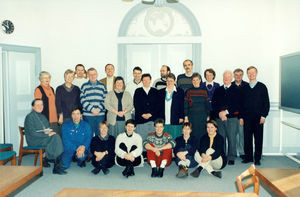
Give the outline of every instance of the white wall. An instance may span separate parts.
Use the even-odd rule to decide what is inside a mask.
[[[279,56],[285,54],[300,50],[300,0],[228,0],[224,1],[214,0],[181,0],[180,2],[189,8],[194,14],[198,20],[202,31],[202,70],[212,66],[217,72],[217,81],[222,82],[222,72],[226,69],[233,69],[239,66],[245,69],[251,65],[257,66],[259,70],[259,80],[265,82],[269,88],[271,101],[279,102]],[[37,1],[33,0],[0,0],[0,20],[9,19],[15,23],[15,32],[11,35],[0,34],[0,43],[42,47],[42,69],[48,71],[53,74],[52,86],[55,87],[63,82],[63,73],[65,69],[72,68],[78,63],[82,63],[90,67],[95,67],[101,71],[107,62],[117,65],[117,33],[122,19],[125,15],[140,0],[130,3],[119,0],[102,1],[96,0],[41,0]],[[104,72],[100,72],[100,77],[104,76]]]

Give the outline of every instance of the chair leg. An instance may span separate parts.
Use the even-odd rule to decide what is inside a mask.
[[[18,162],[18,166],[20,166],[22,161],[22,156],[23,156],[22,152],[19,152]]]
[[[36,151],[35,155],[34,166],[36,166],[37,162],[37,158],[38,154]]]
[[[39,163],[41,167],[43,165],[42,161],[43,159],[43,151],[41,148],[39,151]]]
[[[12,158],[11,162],[11,166],[16,166],[16,156],[15,154]]]

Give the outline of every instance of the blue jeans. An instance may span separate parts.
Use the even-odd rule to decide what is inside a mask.
[[[91,127],[91,129],[94,137],[95,136],[100,134],[99,127],[99,123],[104,121],[105,120],[105,116],[103,115],[101,116],[83,116],[83,119],[88,122]]]
[[[77,161],[78,166],[84,161],[85,161],[87,154],[88,154],[88,150],[86,150],[83,157],[79,158],[76,156],[76,152],[72,152],[71,150],[71,152],[67,150],[65,150],[62,156],[62,160],[63,166],[64,164],[63,170],[68,169],[72,160],[73,156],[75,156],[75,158]]]

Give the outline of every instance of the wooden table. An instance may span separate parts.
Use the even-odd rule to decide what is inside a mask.
[[[41,166],[0,166],[0,176],[1,174],[0,183],[0,196],[5,196],[7,195],[33,178],[38,175],[42,175],[43,171]]]
[[[131,190],[117,190],[95,189],[89,189],[69,188],[65,188],[55,195],[55,197],[83,197],[81,196],[90,197],[100,196],[103,197],[157,197],[167,197],[172,196],[177,197],[175,196],[186,197],[256,197],[258,196],[254,193],[228,193],[206,192],[186,192],[164,191],[153,191]]]
[[[256,174],[262,182],[268,186],[272,191],[280,197],[299,197],[300,195],[300,168],[256,168]]]

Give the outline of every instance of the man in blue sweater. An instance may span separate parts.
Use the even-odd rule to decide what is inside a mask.
[[[92,136],[91,128],[89,124],[83,120],[81,120],[81,112],[79,108],[75,107],[72,111],[72,120],[70,120],[63,124],[62,129],[62,135],[64,150],[64,152],[62,156],[62,161],[65,169],[69,168],[70,164],[74,155],[78,162],[78,166],[83,167],[85,166],[85,159],[88,154],[88,152]]]
[[[107,94],[107,89],[106,91],[105,85],[97,80],[98,76],[97,70],[94,68],[90,68],[89,67],[88,72],[89,81],[83,84],[81,88],[80,100],[82,105],[83,111],[83,119],[89,123],[91,127],[93,134],[98,135],[99,135],[99,131],[98,126],[100,122],[104,121],[105,117],[105,114],[106,110],[104,106],[104,102]]]

